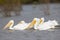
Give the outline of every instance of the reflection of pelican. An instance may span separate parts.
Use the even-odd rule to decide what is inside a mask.
[[[40,23],[38,27],[37,25],[37,29],[42,30],[47,30],[52,28],[56,28],[54,27],[59,24],[58,23],[56,20],[52,20],[52,22],[50,19],[50,21],[42,23],[41,25]]]
[[[23,21],[22,21],[18,24],[14,26],[12,25],[14,25],[14,21],[13,20],[9,21],[9,22],[4,28],[4,29],[8,28],[12,30],[23,30],[28,29],[33,27],[36,22],[35,17],[31,23],[26,23]]]

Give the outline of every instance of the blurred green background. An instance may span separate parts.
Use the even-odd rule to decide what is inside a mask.
[[[21,14],[19,13],[22,9],[22,5],[25,4],[41,4],[45,3],[43,4],[47,3],[45,4],[54,3],[60,3],[60,0],[0,0],[0,10],[1,8],[0,12],[5,12],[3,13],[2,13],[4,17],[5,16],[11,16],[10,12],[13,11],[15,11],[16,15],[17,15]]]
[[[6,5],[10,4],[8,5],[13,4],[18,4],[19,2],[23,4],[31,4],[35,2],[38,3],[44,3],[49,1],[51,3],[60,3],[60,0],[0,0],[0,5],[3,5],[8,4]]]

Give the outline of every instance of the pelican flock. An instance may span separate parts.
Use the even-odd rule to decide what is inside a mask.
[[[9,28],[11,30],[23,30],[28,29],[33,27],[36,22],[36,20],[34,18],[33,21],[29,23],[24,22],[26,21],[21,21],[21,22],[14,26],[13,27],[14,23],[14,20],[10,20],[7,24],[3,29],[5,29]]]
[[[56,25],[59,25],[57,21],[55,20],[48,20],[47,22],[43,21],[45,20],[43,16],[42,18],[35,18],[31,21],[33,22],[26,23],[25,21],[21,21],[16,25],[14,25],[14,20],[10,20],[7,24],[3,29],[7,29],[7,28],[11,30],[27,30],[32,28],[36,30],[47,30],[53,28],[55,28]]]

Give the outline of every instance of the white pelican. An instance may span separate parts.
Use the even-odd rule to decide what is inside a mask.
[[[18,24],[14,26],[12,25],[14,25],[14,21],[12,20],[11,19],[8,23],[3,29],[9,28],[11,30],[23,30],[32,28],[36,22],[35,17],[31,23],[26,23],[23,21],[22,21]]]
[[[44,18],[42,17],[43,18],[38,19],[40,18],[35,18],[36,20],[36,22],[34,26],[34,29],[38,29],[37,28],[40,24],[44,23]]]
[[[38,27],[37,25],[37,29],[40,30],[47,30],[53,28],[55,28],[56,25],[59,25],[57,21],[55,20],[50,21],[52,20],[50,20],[48,21],[41,24],[40,23]]]

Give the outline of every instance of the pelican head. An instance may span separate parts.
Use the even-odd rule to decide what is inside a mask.
[[[40,24],[44,23],[44,18],[42,17],[43,18],[38,19],[40,18],[35,18],[36,22],[34,26],[34,29],[37,29]]]
[[[14,24],[14,20],[10,20],[5,26],[3,29],[6,29],[13,26]]]
[[[34,18],[32,22],[31,21],[30,26],[33,26],[36,22],[36,18]]]
[[[24,29],[29,29],[34,27],[34,25],[36,22],[36,18],[34,18],[31,23],[30,23],[26,26],[28,27]]]

